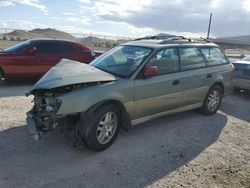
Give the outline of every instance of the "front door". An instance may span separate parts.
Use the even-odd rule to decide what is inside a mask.
[[[146,116],[152,115],[177,108],[181,106],[181,93],[182,85],[181,80],[182,74],[179,67],[179,60],[177,50],[176,48],[167,48],[162,50],[161,50],[155,54],[146,66],[147,67],[152,66],[156,66],[158,69],[158,73],[154,77],[148,78],[143,78],[135,80],[135,103],[136,113],[134,119],[140,118]]]

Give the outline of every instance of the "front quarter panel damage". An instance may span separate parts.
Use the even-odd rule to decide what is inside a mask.
[[[134,90],[133,92],[134,86],[133,81],[127,80],[123,79],[125,80],[119,80],[119,82],[113,81],[115,82],[110,82],[105,84],[93,87],[86,89],[79,90],[74,92],[68,93],[59,97],[59,98],[62,102],[62,104],[60,108],[57,113],[58,115],[74,113],[83,112],[87,111],[90,107],[102,101],[115,100],[119,101],[124,104],[125,107],[128,112],[132,112],[133,110],[133,104]]]
[[[36,90],[33,92],[34,96],[34,106],[28,114],[36,124],[37,134],[40,136],[45,134],[52,129],[59,126],[68,127],[71,131],[76,126],[79,121],[81,116],[90,108],[95,105],[103,101],[110,100],[116,100],[121,102],[125,106],[126,110],[131,112],[133,109],[133,81],[125,80],[115,81],[95,82],[89,83],[77,84],[66,86],[45,90]],[[29,129],[31,128],[34,133],[31,123],[27,121],[27,125]]]

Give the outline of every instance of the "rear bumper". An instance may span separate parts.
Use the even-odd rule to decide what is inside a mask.
[[[238,78],[236,78],[235,83],[235,87],[238,88],[243,89],[250,90],[250,79]]]

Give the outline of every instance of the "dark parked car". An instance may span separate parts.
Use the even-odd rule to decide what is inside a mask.
[[[248,56],[240,60],[236,61],[233,63],[235,68],[236,76],[236,80],[235,85],[236,89],[241,89],[250,90],[250,56]]]
[[[0,81],[5,79],[9,80],[24,79],[31,79],[33,80],[38,79],[48,71],[51,67],[55,65],[63,58],[73,60],[84,63],[88,63],[92,61],[98,54],[82,44],[76,42],[64,40],[46,39],[31,39],[6,49],[2,50],[0,53]]]

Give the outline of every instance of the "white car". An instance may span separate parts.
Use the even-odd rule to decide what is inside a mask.
[[[235,85],[236,89],[241,89],[250,90],[250,56],[247,56],[240,60],[234,62],[233,64],[235,68],[236,74],[236,78]]]

